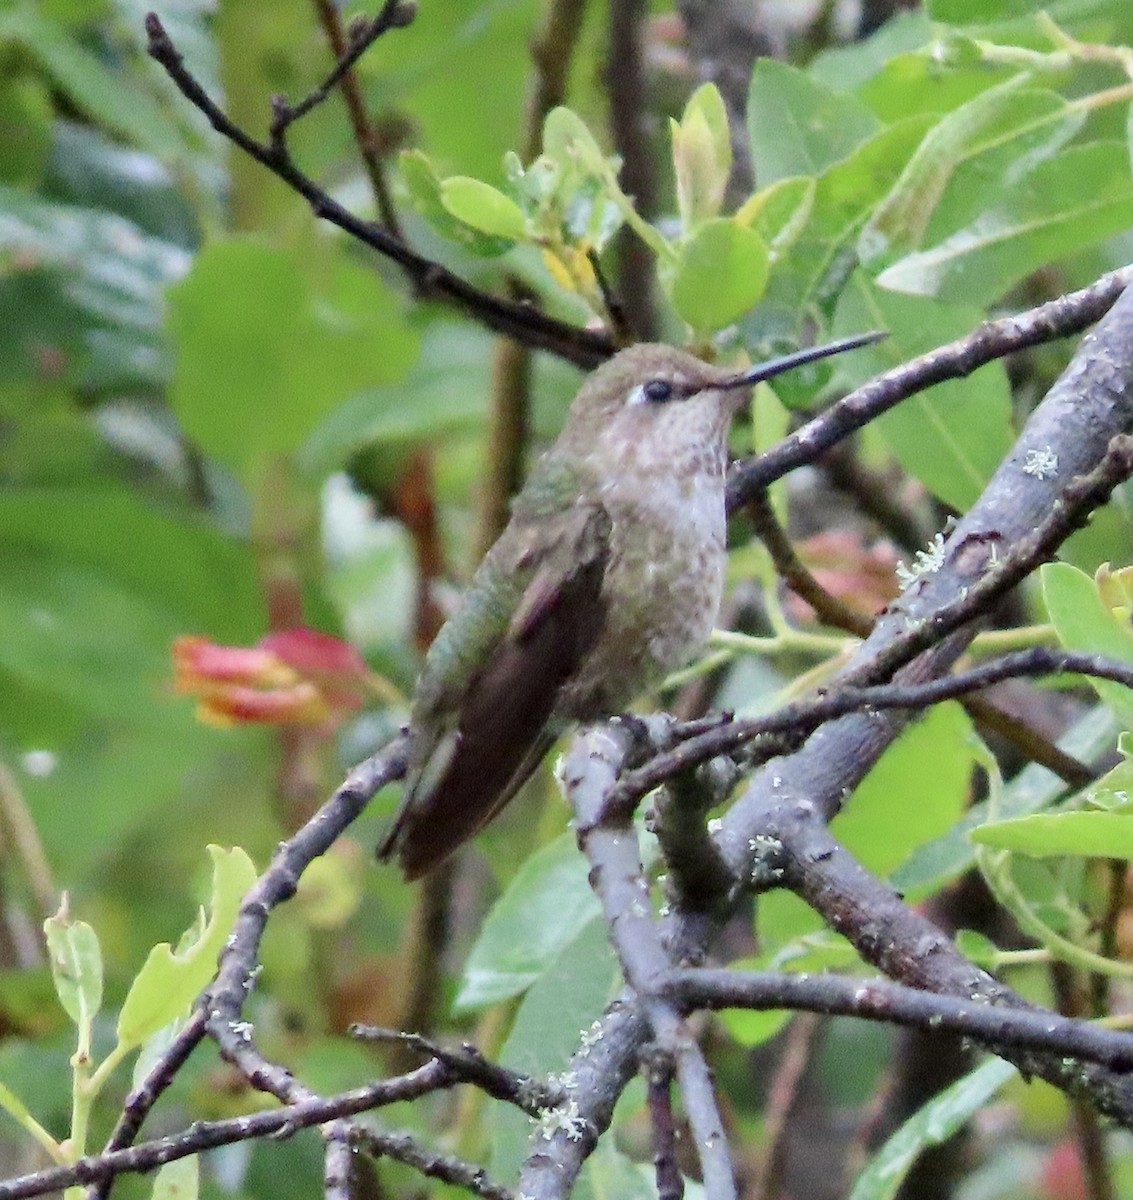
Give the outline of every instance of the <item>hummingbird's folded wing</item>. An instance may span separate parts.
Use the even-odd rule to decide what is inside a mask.
[[[532,529],[529,539],[513,521],[512,536],[497,543],[474,580],[468,601],[441,632],[426,662],[413,713],[413,746],[403,805],[389,834],[377,850],[381,859],[396,853],[407,878],[415,878],[441,862],[488,821],[508,802],[537,765],[558,731],[551,727],[558,694],[600,632],[603,620],[601,588],[609,547],[610,519],[600,504],[579,504]],[[486,636],[480,624],[486,620],[497,628]]]

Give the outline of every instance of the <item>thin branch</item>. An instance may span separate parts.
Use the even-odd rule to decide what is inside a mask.
[[[147,1116],[160,1096],[172,1083],[181,1067],[205,1035],[207,1026],[206,1011],[203,1005],[198,1005],[173,1041],[153,1064],[144,1078],[128,1095],[116,1124],[102,1152],[103,1155],[129,1147],[134,1142]],[[114,1176],[108,1175],[92,1184],[87,1193],[87,1200],[102,1200],[108,1193]]]
[[[563,787],[573,809],[579,846],[591,864],[590,881],[602,904],[610,939],[617,953],[626,982],[641,999],[659,1051],[669,1055],[674,1065],[707,1193],[714,1200],[729,1200],[736,1196],[735,1175],[710,1076],[702,1051],[674,1007],[656,994],[656,984],[670,966],[651,914],[649,893],[641,865],[639,848],[630,810],[609,807],[605,801],[625,760],[634,748],[636,737],[630,723],[624,721],[585,730],[575,738],[561,768]]]
[[[415,1169],[422,1174],[465,1189],[487,1200],[518,1200],[517,1193],[490,1180],[483,1168],[454,1156],[435,1153],[424,1149],[411,1135],[386,1133],[352,1123],[350,1134],[352,1144],[376,1157],[389,1157]]]
[[[764,762],[770,752],[783,753],[825,723],[855,712],[877,712],[896,709],[915,710],[977,692],[1008,679],[1072,673],[1111,680],[1133,688],[1133,666],[1106,657],[1037,647],[989,660],[964,672],[916,683],[837,686],[814,697],[788,704],[762,717],[737,720],[696,735],[653,757],[643,766],[623,774],[607,799],[607,806],[632,808],[641,797],[679,772],[762,739],[775,738],[759,757]]]
[[[537,1117],[544,1109],[561,1104],[566,1095],[561,1087],[519,1072],[511,1071],[487,1060],[476,1047],[466,1043],[456,1051],[417,1034],[359,1024],[354,1024],[348,1032],[360,1040],[390,1042],[401,1045],[419,1055],[425,1055],[444,1064],[455,1079],[473,1084],[492,1097],[517,1106],[532,1117]]]
[[[316,216],[328,221],[399,265],[416,287],[430,295],[450,301],[475,320],[497,332],[509,334],[525,344],[552,352],[589,369],[608,357],[615,349],[608,335],[563,323],[526,305],[514,303],[478,289],[437,262],[422,255],[378,225],[361,219],[339,204],[296,166],[282,142],[262,144],[238,126],[215,104],[189,70],[155,13],[146,16],[149,54],[160,64],[188,101],[200,110],[212,127],[305,198]]]
[[[847,1016],[930,1031],[947,1031],[966,1037],[996,1053],[998,1048],[1051,1052],[1123,1072],[1133,1070],[1133,1035],[1061,1016],[1044,1009],[1012,1007],[986,999],[970,1000],[878,979],[866,980],[827,973],[813,975],[772,972],[693,968],[671,970],[663,984],[663,991],[686,1011],[698,1008],[722,1009],[732,1007],[760,1010],[779,1008],[816,1012],[830,1016]]]
[[[386,177],[375,129],[369,117],[352,63],[384,32],[395,25],[407,23],[405,16],[409,9],[398,0],[389,0],[377,17],[351,28],[349,32],[344,30],[339,9],[333,0],[313,0],[316,12],[336,59],[336,68],[340,68],[341,87],[356,145],[369,181],[379,219],[387,231],[400,240],[404,240]],[[354,54],[353,59],[346,64],[347,56]],[[332,83],[328,82],[323,85],[328,91]]]
[[[673,1076],[673,1063],[670,1056],[653,1043],[642,1048],[641,1063],[646,1085],[647,1104],[653,1135],[653,1156],[658,1200],[681,1200],[684,1194],[684,1186],[676,1155],[677,1133],[672,1104],[671,1087]]]
[[[383,785],[405,774],[409,738],[402,735],[378,753],[356,766],[324,805],[294,836],[279,845],[270,865],[243,900],[231,934],[220,957],[218,971],[206,997],[209,1031],[224,1057],[235,1065],[255,1088],[270,1092],[285,1103],[311,1099],[311,1093],[294,1079],[286,1069],[266,1061],[253,1044],[250,1025],[240,1019],[245,1001],[255,978],[258,949],[269,914],[275,906],[294,895],[302,870],[315,858],[325,852]]]
[[[0,1183],[0,1200],[21,1200],[78,1184],[87,1184],[127,1173],[148,1172],[165,1163],[220,1146],[269,1136],[284,1137],[295,1131],[390,1104],[413,1099],[453,1085],[455,1081],[445,1066],[434,1060],[415,1071],[389,1080],[384,1080],[328,1098],[318,1097],[232,1119],[196,1122],[182,1132],[136,1146],[82,1158],[70,1166],[50,1168]]]
[[[768,552],[777,573],[790,588],[812,608],[820,621],[861,638],[868,637],[874,622],[826,590],[799,558],[773,510],[768,494],[764,492],[754,495],[744,510]],[[1095,774],[1087,767],[1062,751],[1025,722],[1003,711],[985,696],[969,696],[960,701],[982,732],[991,731],[1008,740],[1030,760],[1038,762],[1075,787],[1084,787],[1093,780]]]
[[[654,163],[645,135],[645,81],[643,47],[643,26],[649,10],[645,0],[621,0],[609,5],[609,56],[605,73],[610,105],[609,116],[613,145],[622,162],[621,182],[643,217],[651,217],[655,207]],[[649,340],[655,336],[657,316],[653,295],[654,266],[652,251],[626,226],[613,244],[617,258],[617,287],[630,331],[636,340]]]
[[[814,462],[834,445],[910,396],[946,380],[966,377],[979,367],[1017,351],[1078,333],[1103,317],[1133,279],[1133,267],[1126,267],[1106,275],[1082,290],[1062,296],[1021,314],[983,323],[975,332],[905,363],[872,379],[757,457],[737,464],[729,475],[728,494],[729,511],[734,511],[755,494],[798,467]]]

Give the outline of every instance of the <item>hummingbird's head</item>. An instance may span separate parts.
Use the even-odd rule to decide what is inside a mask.
[[[726,436],[731,417],[747,399],[753,385],[791,368],[878,340],[884,334],[870,333],[810,348],[742,370],[712,365],[666,344],[644,343],[626,348],[598,368],[585,380],[572,406],[560,442],[581,453],[604,444],[617,456],[640,459],[675,455],[685,448],[696,452],[707,447],[722,464]]]

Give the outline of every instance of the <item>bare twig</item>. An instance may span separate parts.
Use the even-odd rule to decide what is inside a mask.
[[[451,1086],[455,1081],[446,1067],[435,1059],[414,1072],[326,1098],[316,1097],[273,1109],[226,1120],[197,1122],[180,1133],[128,1148],[82,1158],[72,1165],[47,1169],[0,1183],[0,1200],[17,1200],[56,1191],[72,1185],[90,1183],[130,1172],[148,1172],[165,1163],[223,1145],[270,1136],[285,1136],[294,1131],[413,1098]]]
[[[413,1168],[423,1175],[463,1188],[487,1200],[518,1200],[517,1193],[506,1187],[491,1181],[483,1168],[456,1157],[428,1151],[409,1135],[386,1133],[362,1127],[355,1123],[351,1127],[350,1135],[352,1144],[377,1157],[389,1157]]]
[[[386,30],[404,22],[404,16],[408,9],[400,0],[389,0],[377,17],[363,24],[361,29],[344,30],[339,9],[331,0],[313,0],[316,12],[336,59],[336,67],[340,68],[341,90],[347,109],[356,145],[369,181],[380,221],[387,231],[400,240],[404,240],[388,184],[375,130],[367,111],[352,63]],[[332,83],[323,83],[328,92]]]
[[[352,1036],[365,1040],[390,1042],[401,1045],[418,1055],[424,1055],[442,1062],[456,1079],[473,1084],[492,1097],[514,1105],[536,1118],[543,1109],[561,1104],[566,1095],[561,1087],[502,1067],[487,1060],[475,1046],[466,1044],[455,1050],[413,1033],[356,1024],[349,1031]]]
[[[610,103],[610,126],[615,149],[622,161],[621,180],[625,191],[634,198],[636,208],[647,219],[655,208],[653,157],[646,142],[644,124],[646,89],[642,48],[643,26],[648,10],[646,0],[620,0],[609,6],[609,60],[605,71]],[[650,249],[628,228],[623,228],[615,244],[618,265],[617,288],[628,326],[636,340],[649,340],[655,335],[657,316],[653,295],[654,266]]]
[[[484,292],[412,248],[375,223],[362,220],[334,200],[295,164],[281,139],[263,145],[233,122],[211,99],[187,67],[155,13],[146,16],[149,54],[161,65],[184,96],[199,109],[217,131],[303,196],[316,216],[325,219],[397,264],[420,290],[453,303],[473,319],[498,332],[507,333],[527,345],[545,349],[589,369],[611,355],[615,347],[605,334],[569,325],[531,308]]]
[[[965,377],[983,365],[1017,351],[1078,333],[1103,316],[1133,279],[1133,267],[1125,267],[1100,278],[1087,288],[1057,298],[1024,313],[984,323],[969,335],[909,361],[876,377],[758,456],[735,465],[729,477],[728,498],[730,511],[742,506],[749,497],[800,466],[814,462],[834,445],[910,396],[946,380]]]
[[[673,1074],[673,1064],[670,1056],[653,1043],[642,1049],[641,1063],[646,1085],[647,1103],[653,1134],[654,1153],[653,1158],[657,1188],[658,1200],[681,1200],[684,1194],[683,1180],[676,1157],[676,1145],[677,1133],[672,1104],[671,1089]]]
[[[696,1008],[794,1009],[834,1016],[850,1016],[930,1031],[943,1030],[966,1036],[987,1049],[1045,1050],[1124,1072],[1133,1069],[1133,1035],[1034,1008],[1010,1007],[990,996],[965,999],[878,979],[866,980],[827,973],[814,975],[698,968],[672,970],[664,981],[663,990],[687,1011]]]

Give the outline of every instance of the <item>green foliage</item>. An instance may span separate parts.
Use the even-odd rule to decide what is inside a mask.
[[[207,981],[253,870],[357,761],[404,721],[421,645],[475,563],[500,353],[466,314],[414,294],[390,265],[312,218],[305,203],[216,137],[147,58],[136,0],[7,4],[0,15],[0,761],[16,783],[0,814],[5,904],[33,915],[41,892],[67,889],[72,910],[47,920],[43,960],[0,971],[0,1096],[5,1138],[32,1137],[48,1155],[71,1158],[109,1129],[126,1086],[125,1059],[144,1072]],[[644,214],[623,186],[603,114],[600,17],[589,16],[563,102],[546,115],[532,162],[518,157],[537,0],[452,0],[378,41],[356,70],[407,240],[483,289],[534,294],[536,307],[575,323],[610,320],[600,274],[618,286],[614,236],[638,239],[653,256],[661,335],[729,363],[868,328],[887,329],[887,341],[759,389],[753,442],[766,449],[798,413],[1006,312],[1088,280],[1126,258],[1133,219],[1128,79],[1118,50],[1133,41],[1133,7],[1124,0],[1052,0],[1045,20],[1028,0],[934,0],[860,42],[822,50],[804,65],[760,59],[749,86],[746,128],[731,130],[719,91],[650,65],[658,210]],[[961,709],[947,705],[914,722],[857,789],[833,830],[867,867],[919,902],[978,864],[1043,953],[1092,971],[1128,972],[1096,936],[1104,905],[1093,859],[1128,855],[1129,760],[1077,796],[1035,765],[1000,780]],[[522,799],[511,824],[490,828],[441,962],[433,1015],[444,1036],[495,1039],[505,1063],[530,1072],[560,1071],[619,986],[618,966],[561,810]],[[319,866],[271,930],[250,1015],[268,1053],[328,1087],[359,1083],[370,1066],[341,1033],[351,1019],[397,1024],[411,983],[405,937],[415,893],[367,864],[379,818],[368,814]],[[330,730],[205,729],[173,689],[168,647],[181,634],[249,647],[269,629],[300,622],[352,637],[379,679],[363,713]],[[970,506],[1009,450],[1028,407],[1065,361],[1054,349],[945,383],[902,404],[862,433],[860,457],[921,520]],[[261,137],[273,92],[297,101],[330,67],[307,4],[166,3],[161,16],[204,86]],[[719,651],[713,704],[760,712],[841,661],[846,639],[812,631],[780,608],[765,556],[737,546],[729,575],[742,599],[761,586],[771,633]],[[1042,598],[1061,644],[1133,661],[1128,599],[1114,591],[1114,574],[1053,563],[1042,574]],[[756,967],[861,972],[858,954],[791,893],[760,897]],[[985,1103],[1006,1074],[985,1068],[909,1123],[859,1179],[856,1197],[891,1196],[911,1159]],[[292,130],[294,156],[337,199],[368,218],[375,206],[335,97]],[[478,1146],[505,1183],[531,1146],[527,1117],[466,1106],[455,1134],[440,1107],[408,1115],[428,1142]],[[317,1187],[315,1135],[227,1161],[230,1192],[251,1198]],[[628,1093],[579,1194],[644,1195],[653,1186],[630,1156],[641,1092]],[[1104,681],[1059,744],[1084,762],[1099,760],[1133,719],[1128,690]],[[540,357],[527,433],[533,451],[556,432],[579,376]],[[727,1040],[751,1047],[773,1038],[784,1013],[723,1013],[712,1063],[725,1082],[743,1069]],[[226,1093],[204,1066],[171,1093],[169,1122],[237,1111],[260,1101]],[[1128,524],[1118,504],[1077,545],[1079,566],[1128,559]],[[184,1160],[154,1178],[154,1197],[218,1195],[216,1163]],[[879,1067],[836,1047],[831,1073],[865,1091]],[[24,812],[46,862],[8,848],[9,812]],[[759,1123],[746,1075],[729,1093],[738,1129]],[[756,183],[737,195],[733,136],[746,138]],[[1006,970],[1011,954],[972,934],[963,946],[977,960]],[[992,773],[990,799],[970,806],[973,767]],[[792,488],[776,486],[781,515],[808,518]],[[175,948],[163,940],[190,921],[195,892],[211,900]]]

